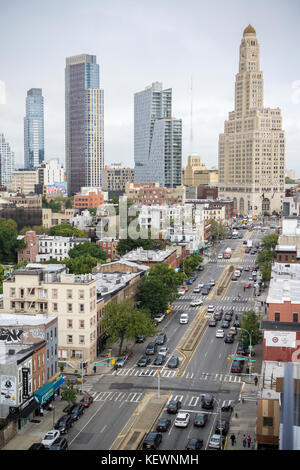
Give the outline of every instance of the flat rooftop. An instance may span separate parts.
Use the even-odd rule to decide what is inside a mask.
[[[165,250],[145,250],[141,248],[137,248],[136,250],[133,250],[129,252],[122,257],[122,260],[132,261],[135,262],[162,262],[175,251],[176,251],[176,248],[169,249]]]

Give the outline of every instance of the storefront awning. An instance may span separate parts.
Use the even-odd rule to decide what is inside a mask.
[[[40,404],[41,405],[48,401],[52,396],[54,393],[65,381],[65,380],[60,372],[54,376],[52,380],[48,382],[42,387],[34,393],[34,395],[38,400]]]

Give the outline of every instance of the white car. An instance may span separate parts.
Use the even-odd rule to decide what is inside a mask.
[[[216,337],[219,338],[223,338],[224,336],[224,330],[220,329],[219,328],[216,332]]]
[[[168,347],[164,346],[160,347],[160,348],[158,352],[158,355],[162,355],[162,356],[166,357],[167,354],[169,350]]]
[[[223,449],[224,436],[222,436],[219,434],[213,434],[210,439],[208,446],[209,448],[216,449],[220,449],[221,447],[221,441],[222,443],[222,447]]]
[[[209,305],[207,311],[209,313],[214,313],[215,308],[214,305]]]
[[[223,254],[221,253],[219,254],[218,255],[218,259],[223,259]]]
[[[174,420],[174,425],[178,427],[186,427],[189,425],[190,419],[190,415],[189,413],[179,412],[176,417],[175,422]]]
[[[46,447],[50,447],[57,437],[58,438],[60,435],[60,431],[56,430],[52,430],[48,432],[47,432],[44,437],[42,441],[40,442]]]
[[[159,323],[162,322],[165,317],[165,314],[160,314],[162,315],[157,315],[159,316],[154,317],[155,322]]]
[[[182,313],[180,317],[180,324],[187,324],[189,320],[189,317],[187,313]]]
[[[201,290],[200,287],[196,287],[193,289],[193,293],[200,293]]]
[[[204,287],[204,283],[201,282],[198,284],[198,288],[203,288]]]
[[[212,280],[208,283],[212,286],[216,285],[215,284],[215,281],[213,280]]]
[[[185,290],[183,289],[178,289],[177,291],[178,295],[185,295]]]
[[[203,303],[204,302],[200,299],[198,300],[193,300],[190,304],[191,307],[201,306]]]

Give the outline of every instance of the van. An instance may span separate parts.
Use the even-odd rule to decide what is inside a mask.
[[[234,275],[234,276],[239,277],[241,276],[241,274],[240,270],[235,270]]]
[[[189,320],[189,315],[186,313],[182,313],[180,317],[180,324],[187,324]]]

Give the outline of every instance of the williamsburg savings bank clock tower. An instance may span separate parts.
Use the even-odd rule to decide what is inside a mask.
[[[244,31],[240,47],[239,66],[239,71],[236,76],[235,87],[235,110],[229,113],[229,118],[224,125],[224,133],[219,135],[219,198],[233,199],[235,212],[244,215],[257,215],[282,211],[282,202],[284,195],[285,156],[285,140],[280,109],[263,108],[264,89],[263,74],[260,69],[259,46],[254,28],[250,24]]]

